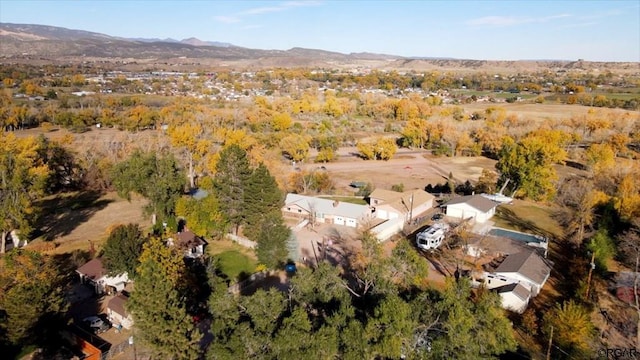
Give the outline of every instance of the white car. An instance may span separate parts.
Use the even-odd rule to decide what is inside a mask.
[[[95,333],[98,334],[102,333],[106,331],[110,328],[110,325],[98,316],[90,316],[83,319],[83,323],[88,327]]]

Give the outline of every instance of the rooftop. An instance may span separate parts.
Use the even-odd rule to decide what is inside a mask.
[[[442,206],[461,204],[466,204],[480,211],[487,212],[499,205],[499,203],[495,202],[484,197],[480,195],[468,195],[455,198],[449,201]]]
[[[366,215],[370,214],[370,207],[366,205],[361,205],[308,196],[290,193],[286,195],[285,206],[296,205],[308,212],[314,211],[318,213],[342,216],[356,219]]]
[[[496,268],[495,273],[518,273],[533,281],[538,284],[544,283],[551,270],[551,265],[534,250],[528,250],[513,254],[508,255],[500,265]]]

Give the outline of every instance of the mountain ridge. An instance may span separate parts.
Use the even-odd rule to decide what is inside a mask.
[[[353,52],[348,54],[327,50],[296,47],[286,50],[251,49],[224,42],[200,40],[194,37],[178,40],[170,38],[160,39],[116,37],[100,33],[47,25],[0,23],[0,59],[14,59],[25,61],[32,59],[73,62],[86,60],[140,62],[162,64],[183,64],[187,63],[195,65],[254,67],[262,68],[273,67],[311,67],[352,68],[363,67],[387,70],[426,71],[430,70],[447,71],[484,71],[491,72],[505,69],[509,72],[532,71],[551,68],[573,70],[589,70],[606,71],[614,69],[626,72],[637,72],[640,68],[637,62],[593,62],[577,60],[484,60],[421,56],[408,57],[367,52]]]

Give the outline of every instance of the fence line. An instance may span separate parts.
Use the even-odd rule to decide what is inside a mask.
[[[257,246],[257,243],[246,238],[237,235],[231,234],[226,234],[226,237],[242,246],[253,249]]]

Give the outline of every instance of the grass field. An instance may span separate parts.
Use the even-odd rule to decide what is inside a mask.
[[[361,205],[367,205],[367,203],[363,198],[359,197],[336,196],[331,196],[333,197],[322,197],[329,200],[331,200]]]
[[[228,250],[216,255],[215,256],[222,272],[233,282],[240,280],[255,272],[257,263],[257,261],[237,250]]]
[[[207,248],[208,253],[215,258],[220,266],[220,270],[233,282],[237,281],[240,275],[249,275],[255,272],[257,264],[257,259],[253,250],[243,247],[229,240],[218,240],[210,242]]]
[[[515,200],[513,204],[498,207],[496,214],[492,219],[497,227],[500,227],[525,232],[542,234],[548,237],[551,236],[558,238],[563,236],[563,230],[554,218],[555,212],[553,208],[531,202],[520,200]]]

